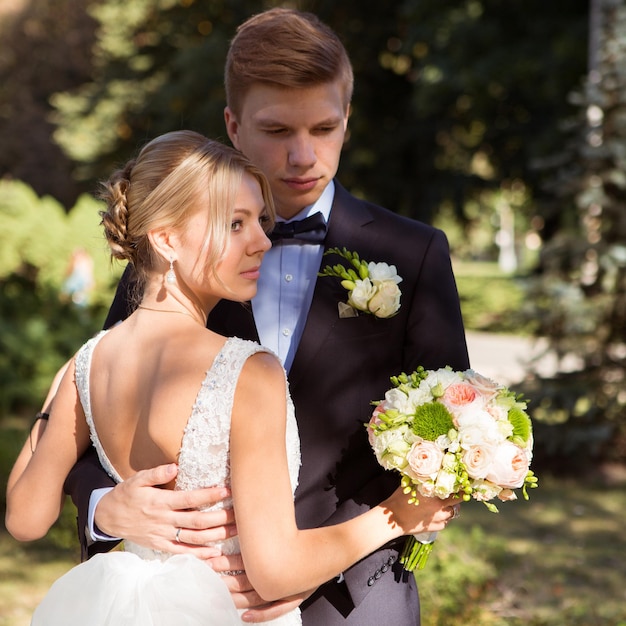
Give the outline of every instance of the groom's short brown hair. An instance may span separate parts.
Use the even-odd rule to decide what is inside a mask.
[[[347,52],[336,33],[313,14],[290,9],[275,8],[253,16],[240,25],[230,45],[225,66],[226,103],[236,115],[240,115],[244,98],[251,87],[257,83],[279,88],[304,88],[341,80],[344,93],[344,104],[347,108],[351,100],[353,89],[353,71]]]

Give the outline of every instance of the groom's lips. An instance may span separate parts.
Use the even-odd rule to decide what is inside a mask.
[[[286,185],[295,190],[302,191],[309,191],[314,189],[320,179],[319,180],[319,176],[314,178],[286,178],[282,180]]]

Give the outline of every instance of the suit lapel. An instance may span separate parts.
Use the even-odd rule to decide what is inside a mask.
[[[343,321],[339,318],[338,303],[346,300],[347,293],[338,280],[328,277],[318,277],[305,326],[289,375],[290,387],[294,388],[302,378],[306,376],[308,365],[319,351],[327,349],[327,340],[337,324]],[[360,228],[373,220],[365,205],[353,197],[335,180],[335,194],[325,242],[325,250],[335,247],[341,248],[345,247],[349,250],[358,250],[361,239]],[[322,266],[328,263],[328,257],[322,257]]]

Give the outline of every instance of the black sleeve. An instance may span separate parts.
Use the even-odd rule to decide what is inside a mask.
[[[132,293],[136,283],[133,270],[131,265],[128,264],[118,284],[114,299],[104,323],[104,328],[107,329],[128,317],[134,308],[132,304]]]

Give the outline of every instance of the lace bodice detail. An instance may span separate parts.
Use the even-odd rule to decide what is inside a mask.
[[[197,396],[183,435],[178,461],[179,467],[176,489],[187,490],[211,486],[230,486],[229,446],[231,415],[236,385],[243,365],[250,356],[260,351],[271,352],[257,343],[237,338],[228,338],[207,372]],[[107,331],[103,331],[86,343],[76,355],[76,383],[93,443],[103,467],[117,483],[123,480],[110,462],[98,438],[91,411],[89,383],[92,355],[96,345]],[[293,404],[287,392],[287,417],[286,440],[289,472],[293,491],[295,491],[300,462],[299,440]],[[145,558],[153,558],[162,556],[126,541],[126,549],[137,553]],[[239,551],[238,541],[236,537],[219,544],[225,553],[234,553]],[[222,508],[230,503],[226,501],[217,504],[214,508]]]

